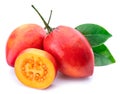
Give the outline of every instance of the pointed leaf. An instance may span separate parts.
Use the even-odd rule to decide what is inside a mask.
[[[95,47],[93,47],[93,51],[95,56],[95,66],[102,66],[110,64],[115,63],[115,59],[114,58],[108,49],[103,43],[102,45]]]
[[[92,47],[98,46],[102,44],[109,38],[112,36],[107,30],[100,26],[95,24],[83,24],[78,26],[74,29],[76,29],[82,33],[88,40]]]

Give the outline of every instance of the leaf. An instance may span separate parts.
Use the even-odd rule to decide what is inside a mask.
[[[115,63],[115,59],[114,58],[108,49],[103,43],[102,45],[95,47],[93,47],[93,51],[95,56],[95,66],[102,66],[110,64]]]
[[[88,41],[91,45],[94,53],[95,61],[95,66],[102,66],[110,64],[115,63],[115,59],[114,58],[108,49],[103,43],[109,38],[112,36],[106,29],[98,25],[94,24],[83,24],[78,26],[74,29],[76,29],[82,33],[88,40]]]
[[[100,26],[95,24],[83,24],[78,26],[74,29],[76,29],[82,33],[88,40],[92,47],[98,46],[102,44],[109,38],[112,36],[107,30]]]

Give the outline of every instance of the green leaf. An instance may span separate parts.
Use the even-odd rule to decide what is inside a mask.
[[[74,29],[76,29],[82,33],[88,40],[92,47],[98,46],[102,44],[109,38],[112,36],[107,30],[100,26],[95,24],[83,24],[78,26]]]
[[[115,63],[115,59],[114,58],[108,49],[103,43],[102,45],[95,47],[93,47],[93,51],[95,56],[95,66],[102,66],[110,64]]]

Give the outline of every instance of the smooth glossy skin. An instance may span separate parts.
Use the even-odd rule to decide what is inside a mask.
[[[44,31],[44,29],[38,25],[36,24],[26,24],[22,25],[17,28],[12,32],[7,41],[6,48],[6,58],[7,62],[10,66],[14,67],[15,60],[18,54],[23,50],[27,48],[38,48],[42,49],[43,47],[43,39],[46,35],[46,31]]]
[[[66,26],[60,26],[56,28],[44,39],[44,50],[48,51],[50,53],[56,58],[59,68],[60,71],[64,74],[71,77],[87,77],[92,75],[93,74],[94,66],[94,55],[90,45],[87,40],[81,33],[74,29]]]

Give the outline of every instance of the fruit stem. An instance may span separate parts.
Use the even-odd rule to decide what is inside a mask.
[[[48,18],[48,23],[47,24],[49,25],[51,19],[52,13],[52,9],[50,12],[49,20]]]
[[[46,27],[49,34],[52,30],[52,28],[48,25],[49,23],[48,24],[40,13],[35,7],[34,5],[31,5],[34,10],[35,10],[42,20],[45,26],[45,29]],[[51,18],[52,13],[51,11],[49,21],[47,22],[50,22],[50,18]]]

